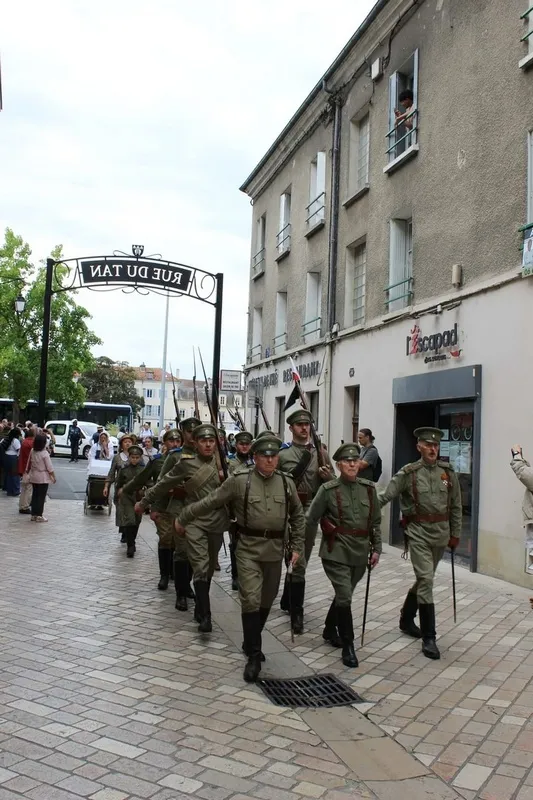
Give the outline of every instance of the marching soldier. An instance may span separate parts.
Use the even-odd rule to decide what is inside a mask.
[[[172,566],[174,551],[174,517],[166,511],[166,498],[161,505],[152,504],[150,517],[155,524],[159,539],[158,546],[158,556],[160,572],[160,578],[157,589],[162,590],[167,589],[173,571]],[[174,454],[181,453],[181,449],[178,445],[181,441],[181,435],[177,429],[165,431],[162,440],[167,450],[165,454],[158,453],[148,463],[126,486],[126,490],[130,492],[146,487],[151,488],[157,481],[169,459],[174,459]]]
[[[309,525],[320,523],[323,534],[319,552],[325,572],[335,591],[335,597],[326,616],[323,638],[335,647],[342,646],[342,663],[348,667],[358,667],[354,646],[354,632],[351,606],[354,589],[365,573],[369,560],[372,569],[377,565],[382,549],[380,524],[381,514],[377,493],[373,482],[357,477],[360,448],[356,443],[347,443],[340,446],[333,456],[340,473],[340,478],[335,478],[320,487],[308,511],[306,520]],[[340,635],[340,642],[337,636],[337,627]]]
[[[172,489],[173,495],[180,500],[184,507],[206,496],[219,487],[221,480],[215,458],[217,430],[210,424],[200,424],[194,428],[193,433],[196,444],[196,455],[186,453],[182,453],[179,462],[148,492],[138,505],[139,511],[150,503],[166,497]],[[192,567],[196,600],[195,617],[198,623],[198,632],[207,633],[212,630],[209,588],[223,537],[223,532],[228,528],[228,516],[225,508],[194,517],[194,521],[188,525],[185,540],[188,559]],[[175,579],[180,585],[185,578],[185,571],[182,577],[177,571]],[[176,567],[185,564],[184,571],[187,562],[177,562]]]
[[[244,672],[244,680],[251,683],[257,680],[264,657],[261,651],[261,634],[279,588],[284,552],[287,544],[293,565],[303,558],[305,520],[294,482],[277,469],[281,441],[271,434],[257,439],[252,446],[255,463],[253,470],[247,467],[238,470],[213,494],[185,508],[180,516],[177,526],[178,531],[190,530],[190,520],[211,514],[229,504],[233,505],[237,521],[238,539],[236,550],[244,643],[243,647],[247,660]],[[290,540],[286,539],[290,525]]]
[[[234,438],[235,444],[235,453],[231,453],[228,457],[229,461],[229,471],[231,475],[237,470],[246,467],[254,467],[254,461],[250,451],[253,439],[252,434],[246,431],[239,431]],[[232,591],[238,591],[238,572],[235,554],[236,540],[236,535],[230,522],[230,547],[229,545],[231,567]]]
[[[279,460],[279,468],[292,477],[296,484],[299,497],[305,512],[309,509],[312,500],[322,483],[331,480],[334,476],[333,466],[325,448],[322,448],[322,457],[327,466],[319,466],[318,455],[310,439],[310,428],[313,417],[310,412],[303,408],[292,413],[287,419],[292,435],[292,442],[282,447]],[[283,593],[280,604],[282,610],[290,611],[292,628],[295,634],[303,634],[303,611],[305,591],[305,570],[313,549],[317,533],[317,525],[307,522],[305,533],[305,559],[299,560],[295,566],[290,589],[288,579],[286,579]]]
[[[131,482],[143,469],[142,459],[143,451],[139,445],[132,445],[128,450],[128,462],[118,473],[116,480],[116,492],[118,501],[117,510],[119,523],[125,535],[127,547],[127,558],[133,558],[136,550],[135,542],[143,514],[139,512],[135,503],[136,496],[135,491],[127,488],[127,484]]]
[[[406,465],[392,478],[388,486],[379,496],[381,507],[399,495],[407,546],[410,553],[416,581],[407,594],[401,613],[399,626],[402,631],[415,638],[422,638],[422,653],[430,659],[440,659],[440,654],[436,642],[435,611],[433,596],[433,586],[434,574],[447,546],[453,549],[458,545],[462,523],[462,505],[460,485],[452,466],[447,462],[437,460],[443,431],[436,428],[425,427],[414,430],[414,434],[417,439],[417,449],[421,456],[420,460]],[[417,609],[420,617],[420,629],[414,622]]]

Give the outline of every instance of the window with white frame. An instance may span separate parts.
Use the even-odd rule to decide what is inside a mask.
[[[144,410],[143,408],[144,413],[144,416],[152,416],[152,405],[145,405]]]
[[[350,122],[349,157],[348,182],[348,196],[350,197],[367,187],[369,182],[369,139],[370,129],[369,122],[370,120],[368,112],[365,115]]]
[[[153,396],[153,389],[144,389],[143,394],[146,399],[151,399]]]
[[[307,207],[307,218],[306,220],[308,229],[311,229],[324,221],[325,215],[325,185],[326,155],[325,151],[319,151],[311,163],[310,176],[310,183],[309,204]]]
[[[273,342],[273,350],[275,354],[283,351],[287,348],[287,292],[278,292],[276,296],[276,309],[275,336]]]
[[[533,130],[530,130],[528,134],[527,147],[528,145],[528,158],[527,167],[528,171],[527,180],[527,224],[533,223]]]
[[[413,293],[413,230],[412,219],[390,219],[390,226],[389,284],[386,288],[386,309],[390,312],[403,309],[412,303]]]
[[[320,273],[308,272],[306,282],[306,299],[305,320],[302,327],[303,331],[303,339],[305,343],[312,342],[320,338],[321,332],[321,294],[320,290],[321,284],[321,277]]]
[[[366,274],[367,252],[366,241],[355,246],[348,247],[346,257],[346,286],[345,309],[345,323],[346,327],[359,325],[363,325],[365,321],[366,295]]]
[[[262,355],[262,307],[255,307],[253,311],[252,326],[252,334],[251,359],[252,361],[261,359]]]
[[[291,190],[290,188],[280,195],[280,207],[279,230],[277,237],[277,251],[279,256],[289,252],[291,245]]]
[[[389,81],[389,130],[387,134],[387,151],[389,163],[405,153],[412,147],[417,144],[418,138],[418,50],[416,50],[400,69],[391,75]]]
[[[224,395],[219,395],[219,405],[222,406],[226,406],[226,396]]]
[[[527,46],[527,54],[519,63],[520,68],[532,64],[533,50],[533,6],[530,0],[526,0],[527,8],[521,16],[524,24],[524,31],[520,41],[524,42]]]
[[[252,277],[255,278],[264,273],[266,260],[266,212],[258,218],[256,225],[255,248],[254,247],[255,252],[252,258]]]

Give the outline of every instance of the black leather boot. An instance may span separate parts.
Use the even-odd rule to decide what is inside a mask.
[[[188,583],[187,589],[187,593],[186,595],[188,599],[195,600],[195,594],[192,588],[191,583],[193,579],[193,570],[191,566],[189,561],[186,562],[187,566],[188,576],[187,585]]]
[[[135,541],[136,539],[137,530],[126,527],[127,558],[133,558],[136,551]]]
[[[243,646],[248,659],[244,669],[243,677],[245,681],[251,683],[256,682],[261,669],[261,628],[260,611],[242,613],[242,620],[244,644]]]
[[[324,622],[324,629],[322,632],[322,638],[333,647],[342,647],[341,639],[337,630],[337,610],[335,606],[335,598],[333,598]]]
[[[283,611],[288,613],[290,609],[289,606],[289,584],[287,578],[284,583],[284,587],[282,595],[280,601],[280,609]]]
[[[354,638],[353,623],[351,606],[345,607],[337,607],[337,620],[338,628],[342,645],[342,662],[347,667],[355,668],[358,667],[358,660],[355,653],[354,644]]]
[[[176,561],[174,564],[174,581],[176,593],[176,599],[175,608],[180,611],[186,612],[188,609],[187,594],[190,587],[189,578],[188,561]]]
[[[260,631],[262,632],[267,619],[269,615],[270,609],[264,608],[260,608],[259,611]],[[260,661],[265,663],[265,656],[261,649],[260,656]],[[243,640],[242,648],[243,652],[247,655],[246,646]]]
[[[169,549],[158,549],[158,554],[160,573],[160,578],[157,589],[162,591],[167,589],[169,583],[171,566],[173,555],[173,551]]]
[[[238,591],[239,587],[238,580],[238,571],[236,558],[235,551],[235,543],[232,541],[230,541],[229,549],[230,553],[231,573],[232,587],[232,591]]]
[[[419,612],[422,642],[422,653],[428,658],[435,660],[440,659],[440,653],[436,643],[435,616],[435,609],[434,604],[419,604]]]
[[[198,632],[203,633],[209,633],[212,631],[212,627],[209,592],[209,582],[202,580],[195,582],[196,608],[196,612],[195,617],[198,622]]]
[[[414,638],[421,638],[421,630],[415,623],[414,619],[418,610],[418,604],[416,592],[409,591],[405,599],[401,612],[399,623],[399,627],[401,631]]]
[[[290,603],[291,623],[292,629],[295,635],[301,635],[304,630],[304,610],[303,610],[305,591],[305,581],[297,582],[292,581],[290,589]]]

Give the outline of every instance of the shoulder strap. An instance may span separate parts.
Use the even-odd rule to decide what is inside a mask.
[[[367,490],[369,502],[369,513],[367,527],[370,534],[372,529],[372,525],[374,508],[374,496],[375,498],[374,489],[372,486],[368,485]]]
[[[312,452],[306,449],[303,452],[298,462],[290,474],[297,485],[301,481],[311,462],[312,458]]]
[[[290,491],[286,475],[282,470],[280,472],[282,479],[284,491],[285,499],[285,507],[284,532],[285,532],[287,528],[288,519],[289,515]]]
[[[339,526],[342,527],[344,518],[342,506],[342,496],[338,485],[335,489],[336,502],[337,506],[339,521]]]
[[[244,498],[243,519],[244,528],[248,528],[248,506],[252,475],[253,471],[254,470],[250,470],[247,476]]]
[[[421,512],[420,505],[418,489],[417,487],[416,470],[411,471],[412,486],[412,490],[415,507],[415,512],[418,517]]]

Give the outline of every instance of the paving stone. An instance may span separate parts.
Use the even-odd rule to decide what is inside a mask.
[[[492,772],[490,768],[472,764],[468,764],[462,768],[453,782],[453,785],[462,788],[469,789],[475,791],[479,790],[484,783],[488,780]]]

